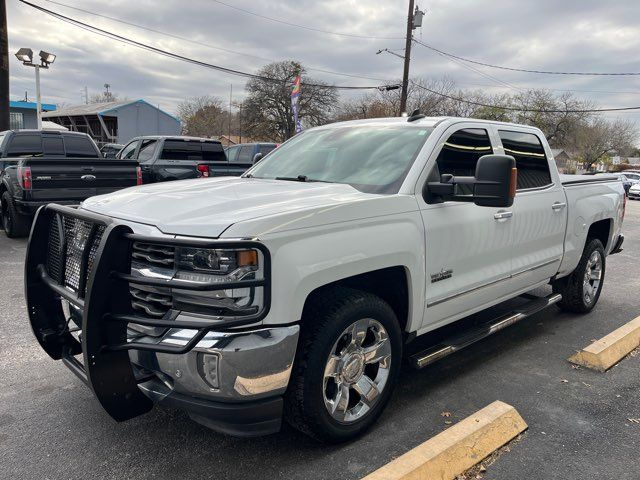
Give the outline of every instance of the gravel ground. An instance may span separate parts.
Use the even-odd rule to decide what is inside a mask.
[[[640,355],[626,359],[605,374],[574,368],[566,360],[572,353],[634,318],[640,311],[639,286],[640,202],[629,202],[625,224],[626,251],[609,259],[604,290],[598,306],[589,316],[564,315],[552,307],[422,371],[405,371],[392,402],[376,426],[362,439],[340,446],[323,446],[288,428],[274,436],[248,440],[231,438],[200,427],[182,413],[158,408],[129,422],[117,424],[103,412],[87,388],[60,363],[51,361],[35,342],[27,322],[23,293],[23,263],[26,241],[9,240],[0,232],[0,457],[5,478],[38,479],[183,478],[358,479],[446,428],[445,420],[455,422],[498,399],[515,406],[529,425],[529,431],[482,474],[485,479],[639,479],[640,425],[628,419],[640,418]],[[442,411],[452,412],[449,418],[441,416]]]

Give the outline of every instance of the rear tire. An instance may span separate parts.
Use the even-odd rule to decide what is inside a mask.
[[[598,301],[604,283],[606,264],[606,259],[603,245],[599,239],[588,239],[587,244],[577,267],[568,277],[556,281],[553,285],[553,292],[562,294],[562,300],[556,304],[561,310],[576,313],[588,313],[593,309]]]
[[[19,214],[16,209],[12,198],[9,192],[4,192],[1,199],[1,208],[3,227],[8,238],[18,238],[28,236],[31,222],[29,217]]]
[[[387,404],[399,375],[402,355],[402,333],[394,312],[388,304],[373,294],[343,287],[335,287],[310,300],[303,315],[301,335],[288,389],[285,395],[285,419],[293,427],[318,440],[331,443],[343,442],[359,436],[375,422]]]

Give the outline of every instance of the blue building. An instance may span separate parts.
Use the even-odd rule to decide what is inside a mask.
[[[18,101],[10,101],[10,129],[36,129],[37,127],[36,102]],[[56,105],[50,104],[42,104],[41,107],[43,112],[50,112],[56,110]]]
[[[100,145],[107,143],[117,143],[124,144],[134,137],[142,135],[179,135],[182,128],[180,120],[174,116],[143,100],[122,100],[102,103],[98,103],[68,107],[43,114],[43,119],[54,122],[65,127],[70,130],[87,133]]]

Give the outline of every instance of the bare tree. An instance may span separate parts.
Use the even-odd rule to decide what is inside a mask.
[[[325,124],[331,120],[337,105],[338,96],[335,88],[319,81],[307,77],[305,69],[300,63],[293,61],[283,61],[266,65],[257,73],[261,78],[253,78],[247,82],[245,89],[248,95],[242,105],[243,117],[243,130],[248,136],[266,140],[284,141],[294,135],[295,129],[290,97],[293,81],[299,73],[302,77],[302,84],[299,105],[299,114],[303,127],[310,127]]]
[[[178,105],[178,117],[183,121],[183,133],[187,135],[206,137],[213,137],[228,133],[228,126],[229,112],[223,106],[223,101],[218,97],[206,95],[186,99]]]
[[[611,121],[599,117],[592,120],[577,132],[575,146],[576,150],[586,169],[590,170],[594,164],[604,160],[611,153],[615,153],[624,155],[633,151],[638,132],[635,123],[627,120],[620,119]]]
[[[89,103],[103,103],[116,101],[120,100],[120,96],[117,94],[112,92],[108,92],[104,92],[96,93],[89,95]]]

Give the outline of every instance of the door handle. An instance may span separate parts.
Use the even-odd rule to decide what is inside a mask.
[[[498,212],[494,214],[494,219],[499,220],[507,219],[512,217],[513,216],[513,212],[509,211],[506,211],[502,212]]]
[[[551,208],[555,211],[559,211],[566,207],[567,204],[562,202],[555,202],[552,206]]]

